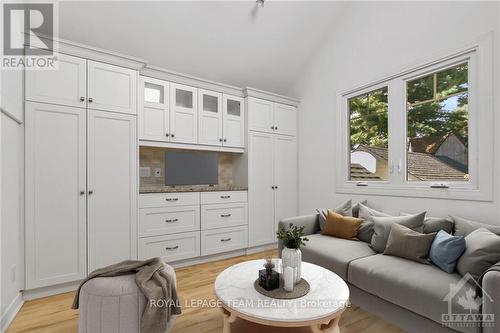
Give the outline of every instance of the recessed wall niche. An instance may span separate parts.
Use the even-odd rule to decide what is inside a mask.
[[[152,147],[147,147],[141,146],[139,156],[140,178],[140,190],[143,189],[160,188],[165,187],[165,152],[170,151],[187,151],[189,150],[177,149],[171,149]],[[230,187],[234,185],[233,178],[233,164],[237,158],[234,153],[218,152],[218,186],[223,187]],[[161,170],[158,176],[155,175],[155,170],[157,169]],[[188,185],[184,187],[192,188],[197,186]],[[181,188],[184,186],[176,186],[176,188]],[[147,170],[141,168],[149,168]],[[200,185],[205,188],[206,186]],[[147,171],[150,173],[147,175]]]

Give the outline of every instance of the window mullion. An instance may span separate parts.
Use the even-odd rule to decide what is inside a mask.
[[[389,98],[388,105],[388,119],[389,163],[390,172],[389,179],[391,185],[398,186],[403,184],[405,177],[405,149],[406,145],[405,141],[406,127],[405,88],[404,83],[402,79],[397,78],[390,81],[388,87],[388,94]]]

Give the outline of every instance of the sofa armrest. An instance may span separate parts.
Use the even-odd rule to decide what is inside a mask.
[[[491,270],[487,272],[483,277],[482,282],[483,295],[482,306],[482,312],[485,318],[493,316],[493,327],[488,327],[488,323],[484,322],[483,333],[493,333],[497,332],[500,327],[500,272]]]
[[[304,227],[304,234],[307,235],[315,234],[320,230],[318,218],[317,214],[309,215],[293,217],[284,219],[280,221],[278,227],[279,229],[283,228],[288,229],[291,222],[295,226]],[[278,256],[281,257],[281,252],[283,248],[282,240],[278,240]]]

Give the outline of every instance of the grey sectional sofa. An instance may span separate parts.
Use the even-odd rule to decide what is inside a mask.
[[[335,272],[349,284],[352,303],[391,322],[409,332],[421,333],[448,332],[481,333],[500,333],[500,272],[488,272],[483,280],[484,295],[481,308],[477,310],[467,310],[473,315],[487,314],[490,319],[493,314],[499,322],[497,327],[485,327],[478,315],[469,318],[474,318],[471,324],[454,324],[451,328],[442,325],[442,315],[448,313],[451,306],[451,313],[456,313],[455,309],[463,310],[456,297],[448,302],[443,300],[450,295],[450,285],[459,283],[463,278],[457,273],[449,274],[432,265],[427,265],[396,257],[376,253],[370,247],[368,243],[325,236],[319,233],[319,223],[316,215],[289,218],[280,222],[280,227],[286,227],[291,223],[298,226],[303,226],[309,241],[306,246],[301,248],[303,261],[314,263]],[[283,246],[279,242],[279,254]],[[495,299],[499,304],[495,305]]]

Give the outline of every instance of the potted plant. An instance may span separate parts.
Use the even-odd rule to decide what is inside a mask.
[[[277,233],[277,238],[282,241],[283,245],[283,249],[281,254],[283,271],[287,267],[291,267],[294,271],[294,282],[295,284],[299,282],[301,278],[301,265],[302,257],[300,249],[301,246],[305,246],[305,242],[307,242],[309,238],[304,237],[304,227],[295,226],[291,222],[287,228],[281,227]]]

